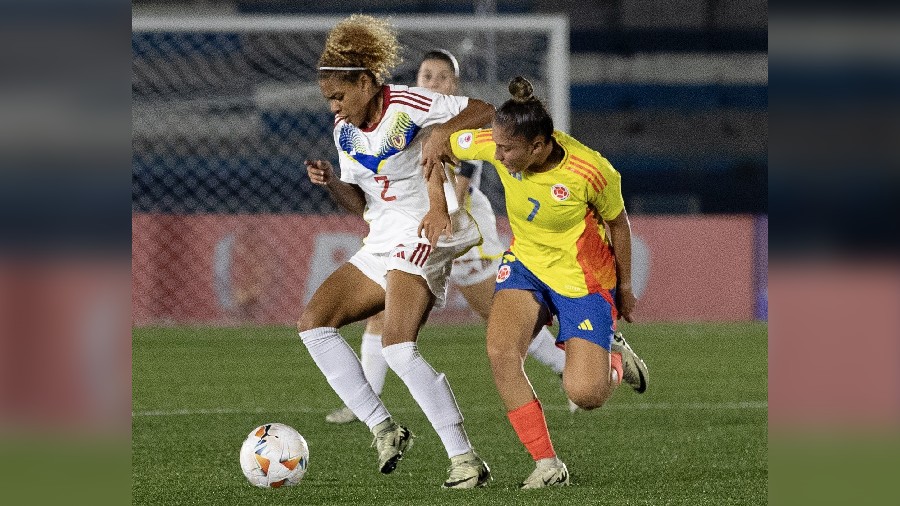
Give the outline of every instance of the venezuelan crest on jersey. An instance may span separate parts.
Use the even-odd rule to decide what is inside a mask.
[[[381,139],[380,145],[376,153],[368,153],[362,132],[356,127],[348,123],[342,125],[339,134],[339,144],[343,152],[374,173],[378,173],[380,167],[387,159],[405,149],[411,142],[420,129],[418,125],[414,123],[408,113],[401,111],[397,111],[383,121],[389,121],[389,126]]]
[[[399,150],[401,150],[405,148],[407,144],[407,140],[405,136],[401,133],[397,133],[389,137],[388,142],[391,146]]]
[[[562,184],[554,184],[551,189],[551,195],[555,200],[560,201],[564,201],[568,199],[570,195],[568,188]]]

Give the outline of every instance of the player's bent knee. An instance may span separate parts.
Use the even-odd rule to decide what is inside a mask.
[[[610,388],[606,385],[594,383],[587,383],[565,382],[564,389],[568,398],[582,409],[587,410],[591,410],[603,406],[610,396],[611,392]]]
[[[407,342],[413,342],[417,340],[417,334],[414,332],[399,332],[390,330],[386,328],[382,331],[382,343],[384,347]]]
[[[316,310],[312,312],[308,306],[303,312],[297,323],[298,332],[304,332],[316,328],[334,326],[332,322],[327,321],[324,315],[317,314]]]
[[[487,347],[487,354],[492,367],[495,368],[507,366],[512,366],[519,367],[520,358],[517,352],[508,346],[493,345],[489,344]]]
[[[297,322],[297,329],[299,333],[307,331],[317,327],[313,325],[311,320],[305,312]]]
[[[590,393],[580,393],[576,394],[572,393],[567,393],[569,399],[580,408],[587,411],[601,407],[604,403],[605,399],[598,395]]]

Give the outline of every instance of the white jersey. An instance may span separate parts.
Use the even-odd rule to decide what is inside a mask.
[[[418,226],[430,207],[426,182],[422,174],[421,159],[422,140],[431,126],[444,123],[461,112],[468,104],[468,98],[438,94],[424,88],[385,84],[382,89],[383,97],[382,117],[379,123],[368,129],[361,129],[342,120],[335,123],[334,138],[338,151],[342,181],[359,186],[365,194],[366,206],[363,218],[369,223],[370,230],[362,250],[374,253],[386,252],[417,236]],[[458,236],[461,240],[465,234],[457,234],[457,215],[466,212],[454,213],[454,233],[451,239],[442,238],[438,246],[452,245]],[[471,222],[467,214],[462,221]]]
[[[462,162],[469,166],[471,170],[471,175],[466,177],[470,177],[469,186],[474,190],[480,190],[480,186],[483,168],[483,165],[488,162],[480,160],[469,160]],[[457,166],[456,170],[457,174],[461,174],[461,166]]]

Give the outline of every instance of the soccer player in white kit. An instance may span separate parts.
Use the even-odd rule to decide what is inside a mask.
[[[495,286],[495,279],[502,255],[508,246],[501,241],[497,230],[495,213],[487,196],[479,190],[483,161],[466,161],[457,166],[455,190],[457,201],[465,206],[476,222],[483,238],[483,243],[470,249],[464,254],[454,260],[450,280],[457,286],[468,303],[487,322]],[[425,53],[418,69],[417,85],[445,95],[455,95],[459,86],[459,64],[455,57],[447,50],[437,49]],[[368,320],[362,339],[360,354],[363,370],[375,392],[380,395],[386,378],[388,367],[382,353],[382,333],[384,318],[381,313]],[[530,343],[529,354],[541,363],[551,368],[557,375],[561,375],[565,364],[565,352],[555,345],[555,336],[544,326],[536,338]],[[325,420],[331,423],[347,423],[357,420],[352,410],[343,406],[329,413]],[[570,411],[578,408],[570,402]]]
[[[365,377],[359,360],[337,329],[385,310],[383,354],[388,365],[402,380],[438,434],[452,463],[444,488],[474,488],[490,481],[490,469],[474,450],[464,429],[462,416],[446,377],[438,372],[420,355],[416,343],[418,331],[434,305],[443,305],[453,259],[482,241],[478,228],[464,208],[449,212],[444,191],[443,162],[450,159],[449,134],[462,128],[477,128],[490,122],[494,107],[479,100],[436,94],[426,89],[384,84],[385,77],[399,61],[399,45],[393,28],[385,22],[370,16],[354,15],[338,24],[329,34],[319,64],[319,86],[335,117],[334,139],[338,150],[341,173],[338,180],[330,163],[319,159],[305,162],[311,182],[324,186],[338,203],[350,211],[362,214],[371,228],[362,248],[324,281],[309,301],[298,321],[298,332],[309,353],[339,397],[374,434],[380,472],[391,473],[411,443],[412,433],[395,422]]]

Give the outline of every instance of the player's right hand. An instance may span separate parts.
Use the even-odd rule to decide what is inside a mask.
[[[436,246],[440,236],[452,237],[453,228],[451,219],[445,208],[442,210],[429,210],[423,218],[418,228],[417,235],[420,237],[425,237],[434,248]]]
[[[321,160],[304,160],[308,175],[312,183],[324,186],[328,185],[334,178],[334,170],[330,162]]]
[[[636,298],[630,286],[619,285],[616,290],[616,305],[619,318],[631,323],[634,321],[632,315],[636,302]]]

